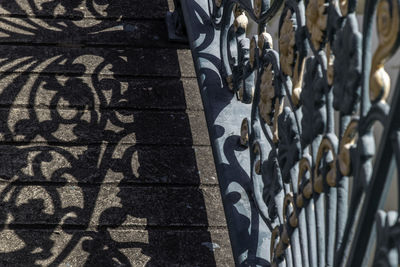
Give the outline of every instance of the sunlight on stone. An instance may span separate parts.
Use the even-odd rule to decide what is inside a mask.
[[[104,211],[110,208],[123,208],[120,197],[117,195],[120,191],[119,187],[103,185],[100,190],[97,199],[91,220],[91,225],[100,225],[100,217]],[[108,180],[109,182],[113,180],[111,176],[117,177],[117,180],[123,179],[122,174],[110,171],[106,173],[108,177],[106,177],[104,183]],[[106,222],[102,222],[103,224]]]
[[[2,21],[2,30],[5,30],[13,33],[14,34],[30,35],[33,36],[36,34],[34,32],[30,32],[26,30],[20,28],[16,26],[11,24],[11,23],[16,24],[18,24],[18,20],[14,20],[9,24],[4,21]]]
[[[44,177],[49,180],[51,179],[54,172],[58,170],[66,168],[70,168],[72,167],[70,162],[63,156],[61,154],[54,151],[49,151],[50,155],[52,156],[52,160],[48,162],[44,161],[41,162],[40,168]]]
[[[4,230],[0,232],[0,238],[1,242],[0,249],[0,253],[9,253],[15,251],[22,250],[25,246],[25,245],[24,241],[20,239],[14,230],[10,230],[4,229]]]
[[[65,75],[55,75],[56,79],[57,79],[58,83],[64,87],[66,86],[66,83],[68,80],[70,78]]]
[[[61,175],[62,178],[66,180],[67,183],[77,183],[79,182],[75,177],[68,173],[65,173]]]
[[[32,89],[32,87],[35,83],[38,78],[38,75],[31,75],[28,80],[24,83],[24,85],[19,92],[15,100],[16,103],[30,103],[30,96]],[[38,72],[43,69],[44,69],[49,65],[51,64],[56,60],[62,56],[60,55],[48,59],[36,66],[33,72]],[[44,84],[40,84],[41,87]]]
[[[91,113],[89,112],[83,112],[82,116],[80,118],[81,121],[85,121],[89,123],[90,123],[91,119]]]
[[[51,254],[52,256],[42,260],[36,260],[35,264],[37,264],[40,266],[47,266],[53,262],[59,255],[59,252],[64,250],[68,244],[72,237],[73,236],[61,230],[57,230],[51,234],[50,238],[54,243],[51,249]]]
[[[30,153],[29,151],[26,162],[27,163],[25,168],[21,169],[22,173],[28,176],[34,176],[33,163],[34,158],[39,154],[42,152],[40,151],[31,151]]]
[[[50,25],[46,22],[43,20],[35,20],[35,23],[42,27],[43,28],[49,30],[58,32],[62,32],[63,30],[62,28],[58,28]]]
[[[121,94],[123,94],[128,91],[129,85],[129,83],[127,82],[121,82]]]
[[[120,56],[120,58],[126,62],[128,62],[128,58],[125,56]]]
[[[3,14],[9,15],[11,13],[9,11],[0,6],[0,13]]]
[[[72,185],[68,185],[66,186],[60,187],[56,189],[59,195],[61,202],[61,206],[63,209],[69,207],[77,207],[83,209],[85,205],[84,201],[85,201],[84,195],[82,190],[83,189],[78,186]]]
[[[3,201],[5,202],[9,202],[11,199],[16,188],[17,187],[12,187],[7,193],[4,198]],[[13,220],[14,219],[9,217],[12,217],[11,213],[10,215],[9,213],[8,218],[6,224],[7,224]],[[2,189],[1,187],[1,191],[3,191],[5,186]]]
[[[57,108],[56,108],[58,113],[63,119],[67,120],[71,120],[78,114],[78,110],[76,108],[66,109],[65,108],[70,106],[70,103],[62,97],[61,97],[57,104]]]
[[[123,114],[117,111],[116,114],[117,117],[121,122],[126,123],[133,123],[134,121],[134,114],[126,115]]]
[[[32,8],[32,7],[29,2],[31,1],[27,0],[16,0],[14,1],[18,4],[21,9],[22,10],[23,10],[28,14],[34,14],[34,12]]]
[[[35,106],[34,108],[36,116],[39,122],[49,121],[52,120],[51,111],[50,109],[46,108],[40,108],[39,106]]]
[[[80,28],[87,28],[94,27],[103,23],[101,20],[91,19],[85,19],[81,20],[75,20],[71,22],[76,26]],[[91,34],[90,32],[89,34]]]
[[[104,62],[104,58],[100,56],[92,55],[82,55],[73,60],[72,64],[81,64],[85,66],[85,72],[88,73],[95,73],[96,68],[101,64]],[[94,86],[90,86],[91,88]]]
[[[13,132],[15,135],[15,125],[21,120],[25,119],[29,119],[29,110],[25,108],[11,108],[9,112],[8,121],[7,119],[8,126],[11,132]],[[16,138],[17,140],[17,135]]]
[[[46,3],[54,1],[55,0],[40,0],[39,2],[35,1],[34,2],[37,9],[42,10],[43,10],[43,9],[42,5]]]
[[[80,239],[78,243],[69,254],[65,259],[59,266],[62,267],[75,267],[75,265],[71,264],[77,261],[77,259],[86,259],[88,258],[90,254],[83,249],[82,248],[83,242],[90,240],[92,240],[92,238],[90,237],[84,237]],[[97,267],[101,267],[103,266],[99,266]]]
[[[37,89],[37,93],[36,91],[34,102],[35,102],[35,106],[41,107],[44,106],[50,106],[51,102],[51,101],[56,94],[57,94],[57,91],[55,90],[48,90],[44,87],[49,85],[44,81],[42,82],[41,82]],[[48,116],[47,115],[46,120],[50,120],[52,118]],[[36,76],[36,79],[40,78]],[[25,103],[27,102],[23,102],[21,103]]]
[[[131,133],[127,135],[122,138],[121,139],[118,145],[129,144],[133,145],[134,144],[136,143],[136,135],[135,133]]]
[[[102,5],[98,4],[94,1],[93,0],[93,5],[95,10],[100,14],[103,16],[107,16],[106,8],[107,9],[109,5],[110,4],[106,4]]]
[[[108,87],[107,90],[102,90],[102,92],[106,100],[108,106],[110,104],[112,99],[112,95],[113,91],[111,89],[110,91]]]
[[[107,74],[111,75],[115,73],[112,70],[113,67],[115,67],[111,64],[106,64],[108,65],[104,66],[104,68],[100,70],[100,73],[103,74]]]
[[[55,211],[51,196],[44,187],[40,186],[24,186],[20,191],[15,202],[17,207],[23,204],[29,204],[29,200],[36,199],[43,200],[44,208],[45,209],[41,211],[46,214],[53,215]]]
[[[112,131],[116,133],[118,133],[124,130],[124,128],[114,125],[108,118],[107,123],[105,129],[106,130]]]
[[[125,152],[130,146],[129,144],[124,144],[120,142],[116,147],[114,150],[112,157],[112,159],[122,159]]]
[[[124,25],[119,25],[112,27],[108,28],[98,31],[94,32],[90,32],[89,34],[94,35],[102,33],[110,32],[123,31],[124,29]]]
[[[53,14],[54,16],[63,15],[66,13],[65,7],[60,3],[59,3],[54,10],[54,14]]]
[[[131,164],[132,172],[136,177],[137,178],[139,178],[139,173],[138,171],[140,167],[140,162],[138,156],[138,151],[135,151],[132,156],[131,160]]]
[[[16,18],[11,18],[13,17],[9,18],[5,17],[1,19],[8,21],[9,22],[11,22],[17,24],[20,26],[32,29],[33,30],[37,30],[38,28],[36,26],[29,23],[24,19]],[[34,21],[33,19],[32,21]]]
[[[53,136],[58,139],[62,141],[69,142],[77,140],[77,136],[73,133],[73,130],[76,125],[77,124],[64,124],[60,123],[58,128],[56,132],[52,133]]]
[[[16,66],[23,63],[24,65],[29,63],[27,61],[31,60],[33,61],[33,63],[37,62],[36,60],[32,60],[33,58],[34,57],[29,56],[25,57],[19,58],[0,66],[0,71],[3,72],[7,72],[9,71]],[[2,59],[0,62],[7,61],[8,59],[7,57],[6,59]],[[25,68],[25,66],[22,67]]]
[[[119,172],[115,172],[110,169],[108,169],[105,177],[103,183],[119,183],[124,177],[123,173]],[[117,200],[118,204],[120,200],[118,196]]]

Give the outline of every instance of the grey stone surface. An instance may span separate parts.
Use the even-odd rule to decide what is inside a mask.
[[[196,77],[192,62],[190,50],[166,48],[103,48],[83,47],[68,45],[61,47],[59,46],[30,46],[4,45],[0,46],[0,55],[7,55],[7,61],[0,62],[0,72],[18,72],[22,70],[10,68],[9,61],[18,62],[22,61],[25,65],[30,64],[33,69],[29,69],[32,73],[53,74],[82,75],[98,74],[103,75],[147,76],[166,77],[176,77],[174,78],[187,77],[194,78]]]
[[[120,81],[125,83],[126,90],[122,95],[124,101],[112,101],[109,103],[94,103],[82,94],[76,91],[83,83],[93,90],[104,91],[110,90],[111,85],[105,82],[93,85],[89,76],[84,76],[74,79],[64,76],[56,77],[51,75],[33,74],[28,75],[24,74],[17,76],[4,73],[0,75],[0,87],[4,89],[3,97],[0,97],[0,105],[4,106],[51,107],[62,107],[66,108],[70,107],[89,108],[121,108],[163,110],[199,110],[203,109],[199,93],[196,79],[192,78],[184,78],[180,79],[174,78],[169,79],[157,78],[137,79],[139,78],[120,78]],[[30,91],[22,91],[19,98],[13,100],[13,94],[24,86],[34,86],[34,83],[41,78],[46,83],[41,86],[47,90],[41,90],[42,97],[36,98],[34,104],[27,101],[29,97]],[[73,94],[77,92],[80,96],[79,98],[72,98],[68,105],[61,103],[51,105],[50,101],[60,84],[65,84],[65,89],[66,93]],[[117,88],[121,88],[120,84]]]
[[[1,233],[2,240],[8,240],[0,246],[1,251],[13,250],[17,251],[0,258],[0,265],[5,266],[14,266],[18,267],[33,266],[47,266],[53,262],[60,266],[166,266],[230,266],[230,246],[226,238],[227,230],[210,230],[210,235],[201,230],[166,230],[158,229],[136,230],[116,230],[110,229],[102,231],[82,231],[76,230],[64,231],[60,229],[54,231],[31,229],[29,230],[6,230]],[[15,246],[14,240],[30,240],[29,246],[23,248]],[[67,248],[69,253],[64,259],[57,259],[58,252]],[[42,243],[53,244],[38,252],[36,256],[30,252],[36,248],[43,247]],[[209,249],[210,243],[215,245],[214,251]],[[75,245],[68,248],[69,244]]]
[[[191,145],[208,145],[209,141],[204,116],[201,111],[187,112],[158,111],[106,110],[91,110],[59,109],[37,108],[33,109],[20,107],[13,107],[9,109],[0,109],[0,142],[40,142],[63,143],[68,142],[72,144],[93,144],[102,142],[128,144]],[[122,115],[126,116],[125,121],[119,119]],[[64,118],[76,118],[68,121]]]
[[[8,190],[17,190],[15,202],[3,200],[0,206],[1,214],[0,225],[13,225],[29,227],[33,225],[43,225],[47,227],[55,227],[63,222],[61,227],[72,228],[101,227],[106,226],[113,227],[148,226],[161,227],[218,226],[222,227],[226,224],[224,215],[219,211],[222,210],[220,195],[216,186],[199,187],[180,187],[155,185],[149,186],[130,186],[114,184],[107,184],[99,186],[90,186],[79,184],[64,183],[63,185],[18,185],[0,184],[0,194]],[[12,214],[13,219],[7,222],[6,214]],[[86,200],[92,196],[96,202]],[[111,179],[107,176],[105,180]]]
[[[161,19],[165,17],[165,14],[168,9],[167,1],[163,0],[153,0],[149,1],[135,0],[124,0],[102,1],[80,0],[62,1],[34,0],[30,1],[26,0],[12,1],[2,1],[0,5],[0,15],[14,15],[38,17],[64,17],[78,20],[84,18],[94,18],[92,17],[107,19]]]
[[[142,1],[134,0],[105,1],[101,0],[9,0],[0,2],[0,266],[233,266],[233,261],[216,173],[191,54],[186,45],[168,43],[164,18],[169,5],[167,0]]]
[[[106,183],[126,185],[139,185],[144,184],[159,185],[187,185],[194,186],[202,184],[213,185],[218,184],[214,166],[210,165],[213,159],[210,147],[206,146],[196,146],[192,147],[176,146],[136,146],[128,144],[124,144],[104,153],[103,158],[107,159],[103,164],[103,169],[109,170]],[[98,155],[107,149],[106,145],[54,146],[48,151],[48,161],[35,161],[32,157],[41,152],[43,146],[21,145],[0,145],[0,180],[11,180],[21,169],[40,169],[47,183],[63,183],[69,180],[61,175],[53,175],[58,169],[64,169],[73,174],[79,172],[79,177],[69,181],[70,183],[93,184],[105,183],[105,172],[98,168]],[[32,175],[18,178],[20,182],[39,183],[44,181],[42,176]],[[71,158],[75,159],[80,164],[71,164]]]
[[[95,45],[118,46],[151,47],[159,47],[163,48],[170,47],[187,47],[189,45],[173,43],[168,41],[167,30],[165,22],[161,20],[154,21],[142,20],[123,21],[119,20],[84,19],[76,21],[67,19],[57,19],[17,18],[12,17],[10,18],[3,18],[2,29],[3,34],[0,34],[0,43],[13,43],[17,42],[30,44],[34,43],[39,44],[76,44],[92,46]],[[51,27],[36,27],[42,24],[48,25]],[[35,34],[35,38],[31,37]],[[24,24],[24,27],[19,26]]]

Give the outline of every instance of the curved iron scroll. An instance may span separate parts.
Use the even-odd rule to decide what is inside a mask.
[[[238,265],[305,266],[360,266],[368,263],[374,222],[378,235],[374,263],[378,266],[399,266],[399,226],[398,213],[378,211],[385,196],[385,190],[391,179],[389,172],[393,157],[400,168],[400,118],[395,115],[400,113],[400,82],[390,95],[390,78],[384,68],[385,62],[394,54],[400,43],[399,0],[367,0],[365,5],[363,32],[359,31],[355,12],[357,0],[273,0],[207,0],[213,29],[220,32],[221,79],[227,86],[222,90],[231,90],[241,102],[251,105],[251,114],[243,114],[240,143],[248,149],[251,191],[250,196],[258,214],[269,229],[268,242],[258,242],[257,250],[266,250],[268,255],[263,262],[249,250],[247,258],[242,255],[236,259]],[[275,16],[279,16],[279,48],[273,48],[272,39],[265,26]],[[382,124],[384,129],[380,145],[376,150],[373,128],[376,123]],[[375,14],[379,46],[374,52],[371,48],[372,28]],[[246,34],[249,16],[258,26],[258,34],[250,38]]]

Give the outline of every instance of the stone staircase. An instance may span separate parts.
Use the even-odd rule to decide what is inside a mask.
[[[7,0],[0,3],[0,266],[233,266],[233,260],[205,121],[190,52],[187,46],[168,42],[164,19],[168,8],[167,0],[140,1],[136,0],[105,1],[101,0]]]

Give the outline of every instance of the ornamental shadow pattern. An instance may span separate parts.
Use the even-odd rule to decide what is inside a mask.
[[[177,259],[173,252],[180,247],[183,251],[199,249],[208,264],[215,265],[213,252],[203,246],[202,250],[189,242],[184,232],[162,231],[172,225],[208,222],[203,195],[198,188],[200,181],[194,151],[188,115],[183,111],[158,111],[157,106],[169,109],[166,104],[143,93],[143,88],[153,87],[152,78],[132,79],[131,75],[144,76],[155,70],[159,76],[166,76],[166,85],[172,76],[179,80],[179,63],[176,51],[168,50],[162,55],[153,55],[164,59],[151,63],[141,58],[147,52],[142,49],[128,46],[120,30],[136,34],[128,23],[123,28],[111,26],[114,17],[123,20],[135,10],[130,1],[93,1],[87,0],[59,1],[9,1],[0,3],[0,11],[6,15],[0,17],[0,64],[0,162],[0,266],[52,266],[84,264],[84,266],[129,266],[136,264],[159,265],[163,262],[196,262],[196,252]],[[177,100],[171,100],[171,105],[185,106],[182,83],[176,82]],[[212,242],[206,226],[199,230],[203,242]],[[180,152],[163,144],[185,146]],[[99,18],[94,25],[87,24],[87,17]],[[136,8],[150,8],[149,3],[141,3]],[[159,97],[169,97],[163,87]],[[163,185],[168,183],[178,185],[175,189]],[[168,71],[161,66],[169,61]],[[181,159],[184,163],[174,162],[171,158]],[[167,197],[170,191],[178,198]],[[191,165],[190,171],[181,169]],[[190,184],[190,189],[186,190],[184,184]],[[103,48],[111,45],[117,48]]]
[[[211,125],[210,135],[215,149],[219,151],[216,163],[223,195],[236,265],[244,266],[365,266],[369,260],[376,266],[399,266],[399,220],[398,211],[383,212],[380,206],[386,196],[385,189],[390,185],[392,168],[399,168],[399,141],[400,82],[393,86],[393,94],[388,102],[391,79],[384,69],[384,64],[396,51],[400,43],[400,19],[399,0],[365,0],[363,31],[359,31],[355,12],[358,1],[292,0],[190,0],[182,3],[197,68],[201,74],[200,85],[205,101],[205,111]],[[272,36],[267,32],[267,22],[279,15],[278,48],[273,48]],[[378,148],[372,131],[375,124],[382,124],[385,128]],[[246,34],[249,17],[258,24],[258,34],[249,38]],[[376,17],[378,48],[372,52],[371,44],[374,13]],[[369,250],[376,236],[376,253]],[[194,12],[198,20],[190,20]],[[373,226],[378,230],[375,237]]]

